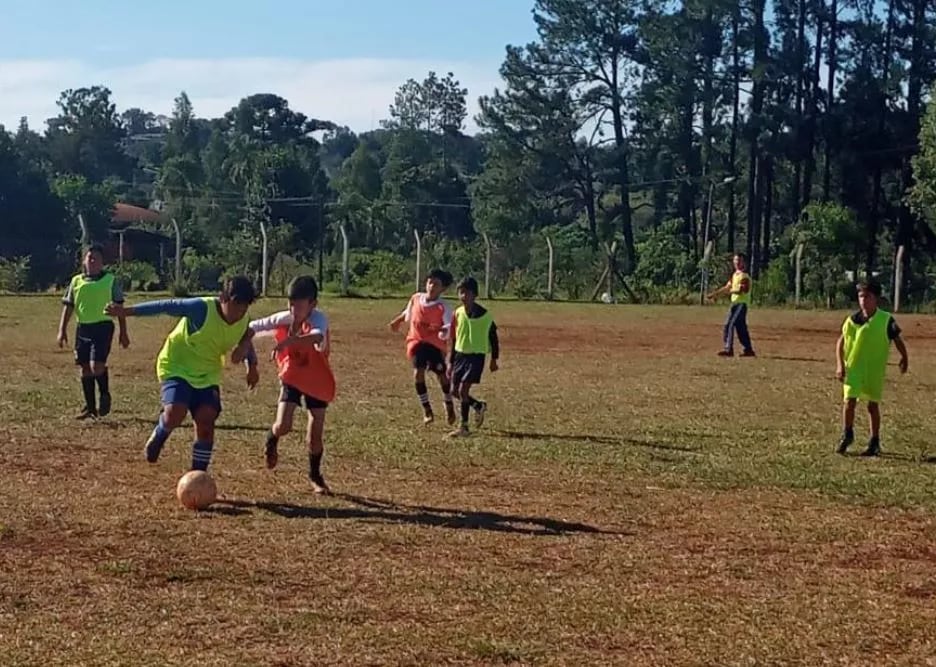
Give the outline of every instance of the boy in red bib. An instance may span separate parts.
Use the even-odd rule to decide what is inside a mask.
[[[315,279],[309,276],[299,276],[291,282],[288,293],[289,309],[250,323],[250,331],[257,335],[272,335],[277,342],[271,355],[278,365],[281,388],[276,419],[265,443],[266,466],[270,469],[276,468],[278,460],[278,441],[292,430],[295,409],[304,402],[309,414],[306,437],[309,455],[309,479],[316,494],[330,493],[321,471],[321,464],[324,448],[323,435],[326,410],[336,393],[336,382],[329,363],[330,337],[327,316],[317,309],[318,288]]]
[[[456,415],[450,392],[450,383],[447,375],[446,354],[453,317],[451,307],[440,297],[453,282],[452,274],[436,268],[427,275],[425,291],[414,294],[403,311],[389,323],[391,331],[398,331],[403,322],[409,322],[409,329],[406,338],[406,351],[414,369],[415,389],[424,413],[424,422],[427,426],[435,420],[426,384],[425,371],[429,370],[437,376],[444,395],[448,424],[455,424]]]

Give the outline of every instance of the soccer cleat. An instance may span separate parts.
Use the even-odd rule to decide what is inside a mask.
[[[278,442],[268,440],[265,446],[265,453],[266,467],[271,470],[276,468],[278,461]]]
[[[153,464],[157,463],[164,443],[159,443],[154,432],[145,445],[144,452],[145,457],[148,463]]]
[[[310,475],[309,478],[314,493],[318,495],[330,495],[331,493],[330,489],[321,474]]]
[[[876,437],[871,437],[868,442],[867,449],[860,456],[867,457],[875,457],[880,456],[881,451],[879,439]]]
[[[463,426],[462,427],[451,432],[448,435],[449,438],[465,438],[470,436],[470,433],[467,427]]]
[[[423,424],[427,426],[434,422],[434,414],[430,411],[426,411],[423,420]]]
[[[457,423],[457,416],[455,408],[453,402],[446,402],[446,407],[447,419],[448,425],[453,426]]]
[[[754,350],[745,350],[741,355],[741,357],[750,357],[752,358],[757,356]]]
[[[850,445],[854,442],[854,438],[853,434],[849,432],[845,432],[842,436],[836,451],[839,454],[844,455]]]
[[[77,420],[81,420],[94,419],[98,417],[97,411],[89,407],[85,407],[76,417]]]
[[[729,350],[723,350],[719,352],[717,356],[722,357],[733,357],[734,355],[733,351]]]
[[[108,415],[110,413],[112,405],[112,399],[110,393],[103,393],[100,397],[99,416],[103,417]]]
[[[479,405],[475,409],[475,424],[478,429],[484,424],[485,417],[487,410],[487,402],[479,402]]]

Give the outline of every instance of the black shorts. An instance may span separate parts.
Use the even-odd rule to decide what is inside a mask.
[[[420,342],[413,348],[412,364],[415,369],[423,369],[438,373],[445,373],[446,369],[446,362],[443,352],[438,348],[430,343]]]
[[[319,409],[324,409],[328,407],[328,403],[314,397],[304,394],[299,390],[289,384],[281,383],[281,390],[279,402],[293,403],[301,407],[304,399],[305,405],[308,410]]]
[[[102,364],[106,362],[111,350],[115,327],[113,321],[106,321],[90,324],[78,324],[76,331],[74,349],[76,364],[81,365],[93,362]]]
[[[485,367],[486,355],[482,354],[469,354],[455,353],[452,363],[452,384],[456,386],[466,383],[475,384],[480,384]]]

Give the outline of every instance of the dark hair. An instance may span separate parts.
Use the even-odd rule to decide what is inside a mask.
[[[220,295],[221,299],[241,304],[248,305],[252,304],[256,299],[257,293],[251,280],[244,276],[233,276],[225,280]]]
[[[437,268],[429,272],[427,278],[436,280],[445,288],[450,287],[454,280],[452,274],[446,271]]]
[[[741,252],[737,252],[733,254],[735,255],[734,256],[739,258],[746,262],[747,260],[747,256],[745,253]]]
[[[874,280],[863,281],[858,282],[856,287],[858,292],[868,292],[879,298],[882,296],[882,287],[880,283]]]
[[[100,254],[103,258],[104,252],[104,246],[100,243],[95,242],[87,245],[85,249],[85,254],[90,253],[95,253]]]
[[[469,276],[462,279],[457,286],[457,290],[470,292],[477,297],[479,292],[478,284],[475,278]]]
[[[318,287],[314,277],[304,275],[295,277],[289,284],[288,295],[288,300],[316,300],[318,297]]]

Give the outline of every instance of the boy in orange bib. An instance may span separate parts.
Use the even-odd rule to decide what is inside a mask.
[[[316,494],[330,493],[321,471],[321,464],[324,448],[323,435],[326,410],[336,393],[335,379],[329,364],[330,336],[327,317],[317,309],[318,288],[315,279],[309,276],[299,276],[291,282],[288,293],[289,309],[250,323],[250,331],[256,335],[272,335],[276,341],[272,356],[278,367],[281,386],[277,416],[265,443],[266,466],[270,469],[276,468],[278,460],[278,441],[292,430],[295,409],[304,402],[309,414],[306,437],[309,455],[309,479]]]
[[[406,338],[406,353],[414,369],[414,379],[417,396],[424,411],[424,424],[428,425],[434,421],[434,415],[428,393],[425,374],[427,369],[437,376],[444,395],[448,424],[455,424],[456,415],[450,392],[450,384],[447,373],[446,354],[453,317],[451,307],[440,297],[453,282],[452,274],[437,268],[427,275],[425,291],[414,294],[403,311],[388,324],[392,331],[398,331],[403,322],[409,322],[409,329]]]

